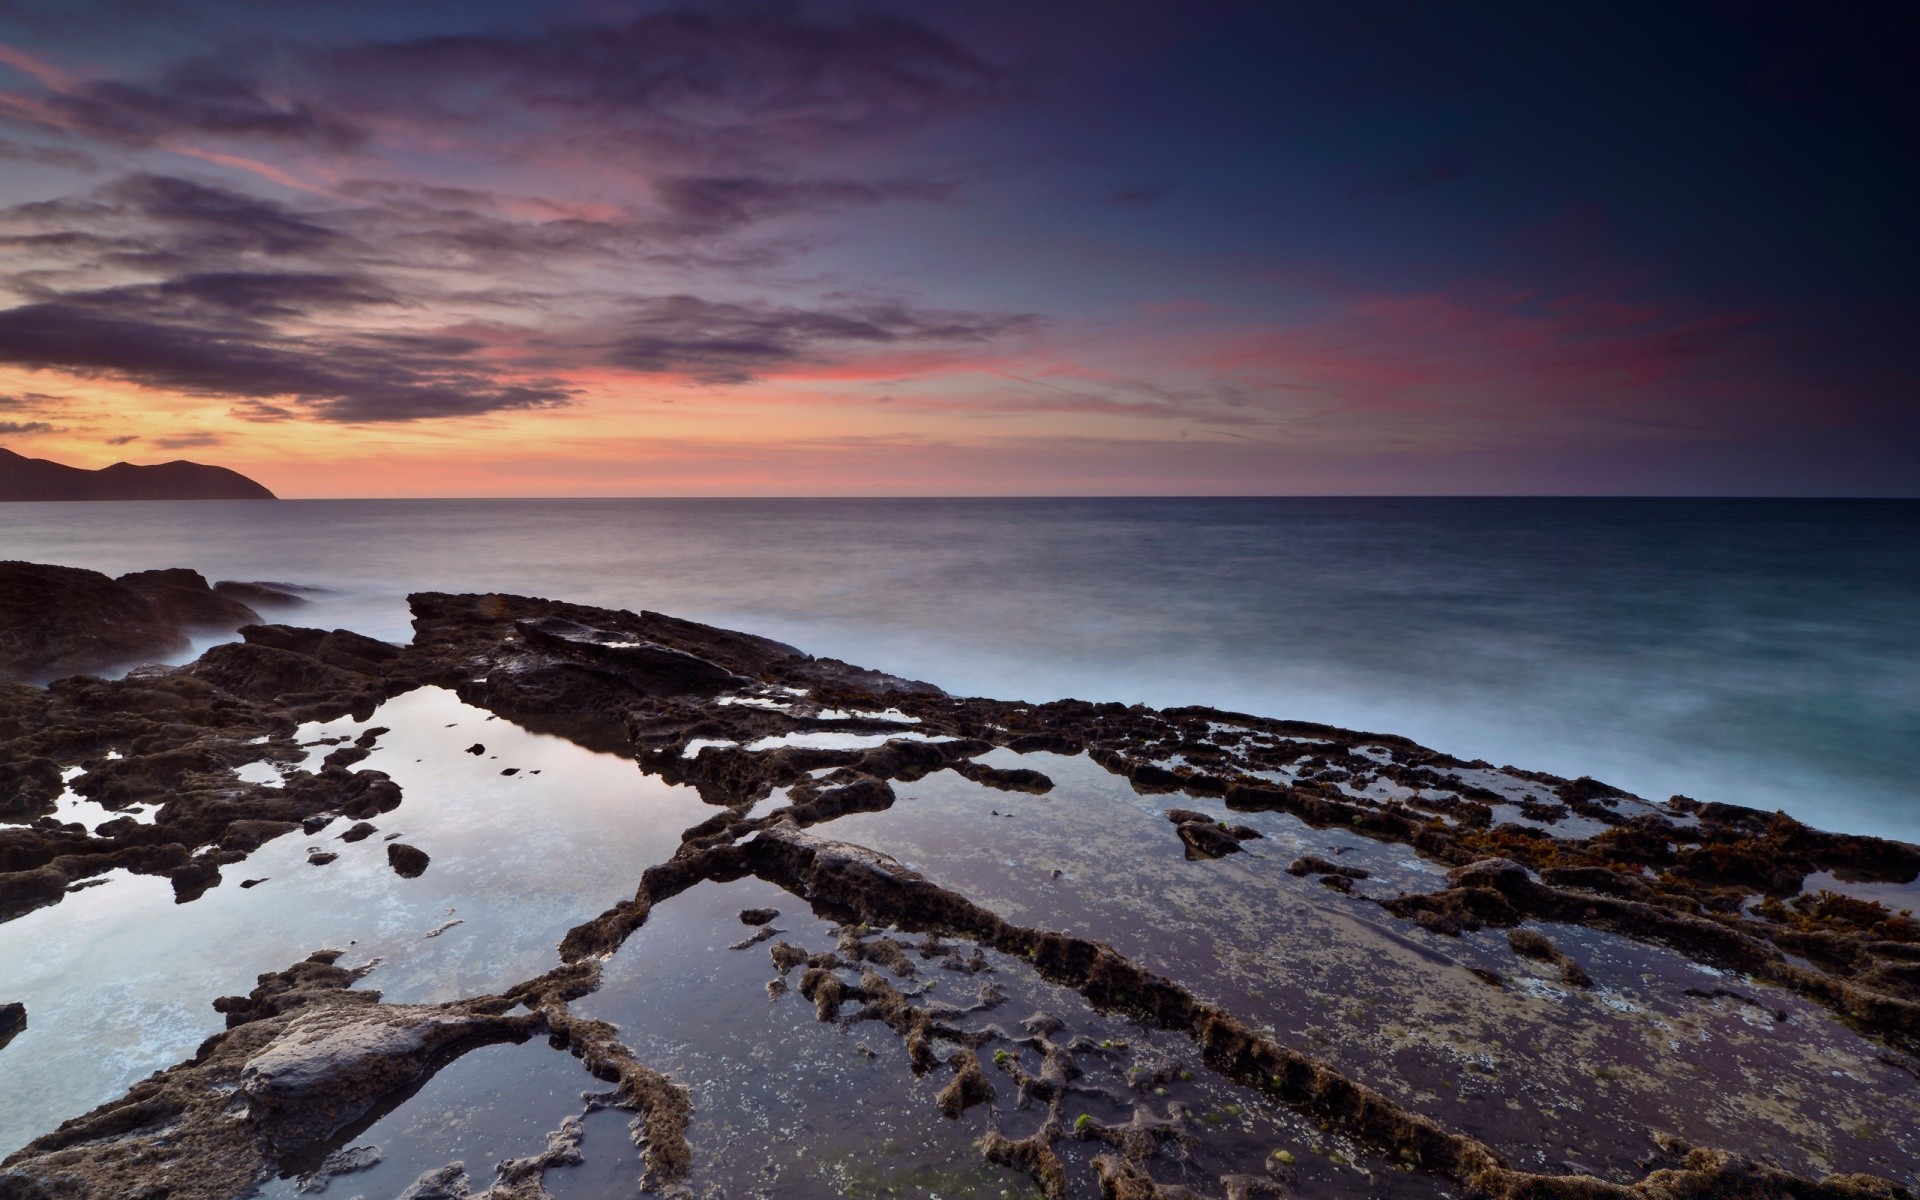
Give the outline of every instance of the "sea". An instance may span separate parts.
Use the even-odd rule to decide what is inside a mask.
[[[1787,812],[1820,827],[1920,841],[1920,501],[1689,499],[614,499],[0,504],[0,556],[107,571],[189,566],[214,579],[283,581],[314,588],[309,608],[272,618],[406,641],[410,591],[508,591],[674,615],[771,636],[809,651],[933,682],[953,693],[1036,700],[1070,697],[1161,706],[1192,704],[1401,734],[1460,757],[1600,779],[1657,801],[1675,794]]]

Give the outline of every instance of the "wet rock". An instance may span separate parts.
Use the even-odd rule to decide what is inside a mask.
[[[158,611],[145,595],[100,573],[66,567],[11,561],[0,562],[0,678],[38,678],[105,667],[131,660],[173,653],[189,644],[179,623]]]
[[[0,1172],[0,1195],[40,1197],[31,1180],[61,1179],[61,1200],[106,1200],[165,1195],[168,1200],[224,1200],[250,1191],[269,1162],[323,1148],[325,1137],[364,1114],[383,1097],[414,1083],[468,1049],[498,1041],[525,1040],[547,1023],[537,1014],[504,1015],[513,1002],[496,996],[425,1007],[382,1005],[378,994],[350,988],[358,974],[333,964],[338,952],[323,952],[287,970],[263,975],[249,998],[225,997],[214,1006],[227,1015],[228,1030],[208,1040],[193,1058],[136,1084],[126,1095],[74,1119],[9,1156]]]
[[[1448,872],[1446,879],[1449,888],[1489,888],[1501,892],[1529,882],[1529,874],[1524,866],[1507,858],[1485,858]]]
[[[363,840],[378,831],[376,827],[369,822],[361,821],[354,824],[338,836],[339,840],[351,843]]]
[[[756,928],[753,933],[746,938],[730,944],[728,948],[732,950],[746,950],[780,935],[785,931],[769,925]]]
[[[425,872],[431,860],[425,852],[405,843],[393,842],[387,846],[387,857],[390,865],[395,873],[405,878],[416,878]]]
[[[331,863],[339,857],[336,852],[328,851],[317,848],[309,849],[307,860],[310,865],[323,866]]]
[[[218,844],[223,850],[245,853],[256,849],[268,841],[288,833],[302,831],[304,827],[300,822],[246,819],[232,822],[221,835]]]
[[[344,769],[370,757],[371,751],[364,747],[356,745],[337,747],[323,758],[323,769]]]
[[[556,616],[516,620],[515,627],[530,646],[558,652],[592,671],[614,676],[644,695],[664,696],[685,694],[708,695],[747,685],[749,681],[707,659],[622,631],[596,628]]]
[[[1190,860],[1216,859],[1232,853],[1240,852],[1242,848],[1237,838],[1225,828],[1203,814],[1187,813],[1183,810],[1173,810],[1168,817],[1175,820],[1177,833],[1186,850],[1186,857]],[[1185,815],[1198,819],[1177,820],[1175,814]]]
[[[456,1161],[445,1166],[425,1172],[397,1196],[394,1200],[468,1200],[472,1196],[468,1175],[462,1162]]]
[[[175,894],[176,903],[184,903],[196,899],[221,881],[221,874],[217,863],[204,859],[196,859],[172,870],[169,875]]]
[[[16,1002],[0,1004],[0,1048],[3,1048],[27,1027],[27,1011],[23,1003]]]
[[[1004,791],[1043,794],[1051,791],[1054,786],[1053,781],[1042,772],[1021,768],[1008,769],[992,767],[966,760],[953,763],[951,769],[974,782]]]
[[[213,584],[212,590],[220,596],[246,605],[255,609],[294,608],[305,606],[309,601],[299,593],[305,590],[296,585],[258,581],[221,580]]]
[[[173,568],[132,573],[120,576],[116,582],[146,599],[159,618],[183,630],[194,631],[231,631],[260,620],[260,615],[247,605],[233,598],[215,593],[203,576],[191,569]]]
[[[1351,880],[1364,880],[1370,878],[1370,873],[1362,868],[1342,866],[1316,856],[1307,855],[1294,859],[1287,868],[1288,873],[1298,877],[1310,874],[1344,877]]]
[[[318,1167],[298,1179],[297,1190],[300,1194],[318,1194],[326,1191],[332,1182],[342,1176],[368,1170],[382,1161],[382,1152],[377,1145],[343,1147],[328,1154]]]
[[[994,1090],[984,1075],[978,1055],[972,1048],[961,1047],[948,1058],[948,1065],[954,1070],[954,1078],[937,1094],[936,1101],[945,1117],[958,1120],[967,1109],[979,1104],[991,1104],[996,1096]]]
[[[22,821],[53,812],[58,797],[65,787],[59,765],[50,758],[37,757],[23,761],[0,763],[0,821]]]
[[[467,748],[465,751],[471,755],[478,756],[486,754],[486,748],[484,744],[477,742]]]
[[[1517,928],[1508,932],[1509,947],[1518,955],[1552,964],[1560,968],[1563,981],[1571,986],[1586,988],[1593,986],[1593,981],[1581,965],[1563,952],[1546,936],[1534,930]]]
[[[779,916],[779,910],[772,908],[751,908],[741,910],[738,915],[739,920],[744,924],[751,926],[764,926]]]

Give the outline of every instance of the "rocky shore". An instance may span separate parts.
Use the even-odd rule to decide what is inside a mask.
[[[924,1122],[977,1122],[979,1158],[1047,1197],[1441,1194],[1499,1197],[1892,1197],[1912,1194],[1920,1155],[1920,920],[1889,901],[1920,876],[1920,847],[1814,829],[1785,815],[1677,797],[1654,804],[1599,783],[1456,759],[1400,738],[1216,710],[965,698],[754,636],[668,617],[505,595],[416,594],[411,644],[261,621],[237,588],[178,571],[121,577],[0,563],[5,669],[29,677],[54,662],[151,653],[187,627],[240,629],[188,666],[0,685],[0,921],[59,906],[112,873],[165,877],[180,904],[250,884],[239,869],[272,840],[327,831],[352,846],[407,803],[392,774],[363,764],[383,747],[382,705],[436,687],[508,723],[632,761],[637,773],[695,793],[708,811],[661,861],[632,863],[630,896],[579,913],[547,971],[440,1004],[386,1003],[337,947],[260,978],[249,995],[205,998],[228,1024],[191,1057],[25,1145],[0,1164],[0,1200],[82,1197],[223,1198],[357,1170],[351,1138],[412,1088],[478,1047],[543,1037],[610,1087],[556,1118],[545,1151],[501,1160],[485,1186],[458,1162],[422,1174],[404,1195],[531,1200],[583,1159],[579,1120],[606,1109],[630,1111],[642,1185],[655,1194],[715,1195],[691,1091],[634,1050],[636,1028],[586,1015],[629,942],[678,897],[755,880],[785,899],[740,914],[738,952],[770,955],[769,1007],[850,1031],[871,1023],[898,1039],[902,1079],[940,1082]],[[1160,814],[1137,842],[1103,819],[1046,818],[1070,778],[1101,777]],[[1551,1080],[1553,1111],[1468,1099],[1442,1062]],[[948,819],[915,792],[950,778],[958,816],[917,869],[864,832]],[[1375,996],[1360,976],[1418,970],[1429,983],[1382,1000],[1392,1020],[1357,1015],[1344,1039],[1301,1017]],[[1302,951],[1271,939],[1306,913],[1329,930],[1311,954],[1357,976],[1261,971]],[[1717,1088],[1735,1101],[1708,1143],[1659,1125]],[[1256,1146],[1235,1131],[1263,1113],[1312,1131],[1320,1151]],[[385,840],[391,870],[410,881],[442,869],[437,847]],[[1480,1048],[1440,1045],[1476,1007],[1500,1015]],[[1113,885],[1047,893],[1079,861]],[[1172,910],[1220,952],[1174,950]],[[301,729],[345,717],[360,731],[316,745]],[[1745,1077],[1716,1077],[1716,1054],[1752,1055]],[[1028,823],[1022,846],[1000,849],[1014,804]],[[1142,912],[1145,932],[1113,922],[1115,895]],[[105,811],[93,825],[61,817],[76,798]],[[1014,864],[1012,882],[967,862],[969,853]],[[1046,874],[1021,857],[1039,846],[1066,864]],[[1700,982],[1636,1000],[1678,970]],[[810,913],[814,944],[785,924]],[[1104,1020],[1139,1032],[1094,1036]]]

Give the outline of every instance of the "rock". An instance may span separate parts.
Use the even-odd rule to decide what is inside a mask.
[[[27,1027],[27,1012],[24,1004],[17,1002],[0,1004],[0,1048],[4,1047]]]
[[[1496,857],[1482,859],[1454,869],[1447,874],[1446,881],[1450,888],[1467,888],[1476,887],[1502,890],[1527,883],[1530,878],[1526,868],[1510,859]]]
[[[1369,878],[1370,873],[1363,868],[1341,866],[1318,857],[1309,855],[1296,858],[1287,869],[1289,873],[1297,877],[1313,874],[1344,877],[1351,880],[1363,880]]]
[[[213,591],[219,595],[255,608],[291,608],[304,606],[309,602],[297,592],[304,590],[296,585],[259,581],[243,581],[223,580],[213,584]]]
[[[753,908],[741,910],[738,915],[742,923],[751,926],[765,926],[779,915],[778,910],[773,908]]]
[[[357,746],[340,746],[325,756],[322,763],[323,769],[328,768],[344,769],[364,760],[372,754],[368,748]]]
[[[339,835],[339,839],[350,843],[362,840],[377,832],[377,828],[369,822],[362,821],[355,824]]]
[[[337,853],[314,848],[309,851],[307,860],[310,865],[321,866],[329,864],[339,858]]]
[[[0,562],[0,677],[43,680],[60,674],[99,669],[139,659],[175,653],[189,644],[179,625],[158,612],[148,598],[100,573],[66,567],[12,561]]]
[[[644,695],[665,696],[688,694],[711,696],[729,688],[747,685],[750,681],[711,661],[625,632],[600,629],[558,617],[541,617],[516,621],[515,627],[531,646],[558,652],[592,670],[616,677]]]
[[[1190,860],[1216,859],[1242,850],[1238,837],[1205,813],[1184,809],[1171,809],[1166,814],[1169,821],[1175,824],[1179,836],[1186,849],[1186,857]]]
[[[168,872],[175,893],[176,903],[183,903],[196,899],[221,881],[221,874],[216,864],[203,858],[197,858]]]
[[[467,748],[466,752],[472,755],[478,756],[486,754],[486,748],[484,744],[476,742],[476,743]]]
[[[458,1161],[424,1173],[399,1195],[395,1200],[468,1200],[472,1196],[468,1175],[462,1162]]]
[[[230,823],[218,843],[221,849],[245,853],[252,851],[271,839],[293,832],[302,830],[303,826],[296,822],[244,819]]]
[[[22,762],[0,762],[0,820],[24,820],[53,812],[56,800],[65,786],[59,766],[49,758],[37,757]]]
[[[281,1148],[294,1148],[327,1134],[366,1111],[378,1098],[434,1069],[440,1052],[455,1045],[501,1036],[502,1031],[524,1028],[537,1018],[488,1017],[435,1007],[370,1004],[332,1005],[303,1008],[271,1043],[250,1056],[239,1073],[239,1095],[248,1104],[250,1124],[270,1131],[270,1139]]]
[[[230,631],[260,621],[260,615],[244,603],[215,593],[202,575],[190,569],[172,568],[131,573],[119,577],[116,582],[145,597],[161,617],[186,630]]]
[[[395,842],[388,845],[387,854],[390,865],[395,872],[405,878],[415,878],[424,873],[430,862],[430,856],[417,848],[404,843]]]
[[[367,1170],[382,1161],[382,1153],[377,1145],[344,1147],[329,1154],[316,1169],[299,1179],[297,1191],[301,1194],[316,1194],[326,1191],[331,1182],[340,1176]]]

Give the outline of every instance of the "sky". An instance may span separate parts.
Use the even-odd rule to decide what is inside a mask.
[[[187,458],[240,469],[286,496],[1508,494],[1920,495],[1920,5],[1845,3],[1076,2],[639,4],[613,0],[0,0],[0,446],[81,466]]]

